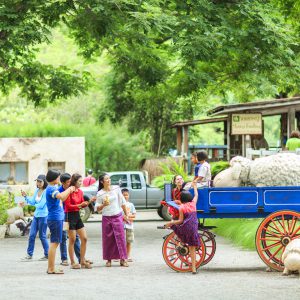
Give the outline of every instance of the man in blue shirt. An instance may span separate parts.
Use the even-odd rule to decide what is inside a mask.
[[[60,243],[61,261],[61,265],[66,266],[70,265],[69,264],[67,258],[67,247],[66,243],[67,237],[67,231],[65,230],[63,230],[62,239],[62,243]],[[61,193],[63,192],[70,186],[71,176],[69,173],[65,173],[60,176],[60,181],[62,185],[58,188],[59,192]],[[74,246],[75,255],[80,263],[80,240],[77,234]]]
[[[58,246],[62,241],[62,237],[64,214],[62,202],[66,200],[70,193],[72,193],[75,189],[73,186],[68,188],[64,192],[60,192],[57,185],[59,182],[60,172],[56,170],[49,170],[46,175],[46,179],[49,183],[46,189],[46,200],[48,211],[48,217],[47,224],[50,230],[51,235],[50,238],[50,246],[48,256],[48,265],[47,274],[61,274],[65,273],[61,270],[55,270],[55,258],[56,250]]]

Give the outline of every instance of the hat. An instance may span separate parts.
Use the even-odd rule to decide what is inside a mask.
[[[42,174],[38,175],[38,177],[34,180],[37,181],[44,181],[45,183],[46,179],[46,176]]]
[[[46,180],[49,182],[51,182],[55,180],[60,176],[60,172],[57,170],[52,169],[48,170],[46,177]]]

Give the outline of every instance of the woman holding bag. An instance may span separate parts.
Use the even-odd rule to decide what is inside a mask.
[[[82,184],[82,176],[78,174],[72,174],[70,186],[75,186],[75,191],[70,194],[65,202],[65,220],[68,224],[68,229],[69,243],[68,248],[71,265],[71,269],[78,269],[82,268],[91,269],[91,264],[85,260],[87,240],[86,229],[85,231],[84,225],[80,217],[80,209],[87,206],[89,202],[84,200],[82,190],[79,188]],[[81,242],[80,255],[80,264],[75,263],[74,256],[74,246],[76,238],[76,233],[78,234]]]

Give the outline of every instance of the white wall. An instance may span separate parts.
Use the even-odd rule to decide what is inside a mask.
[[[38,174],[46,174],[48,169],[48,162],[65,162],[65,171],[71,174],[76,172],[85,176],[85,137],[60,137],[58,138],[0,138],[0,162],[28,162],[28,179],[29,185],[23,186],[9,185],[14,190],[20,190],[21,187],[26,190],[35,188],[35,180]]]

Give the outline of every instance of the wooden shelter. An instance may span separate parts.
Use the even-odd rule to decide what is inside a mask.
[[[207,113],[210,118],[199,120],[185,121],[174,123],[171,128],[177,128],[177,152],[181,155],[187,156],[189,147],[188,137],[189,127],[197,125],[221,122],[224,124],[224,143],[227,147],[227,151],[226,155],[228,160],[235,155],[245,155],[247,148],[251,147],[251,140],[258,139],[263,140],[263,121],[261,121],[261,128],[256,128],[261,132],[255,130],[246,132],[251,129],[244,126],[245,133],[239,134],[235,131],[233,121],[238,120],[237,116],[247,116],[251,119],[251,116],[260,117],[269,116],[280,115],[280,133],[281,147],[283,148],[287,139],[293,130],[298,130],[300,127],[300,97],[273,99],[269,100],[245,103],[224,105],[214,108]]]

